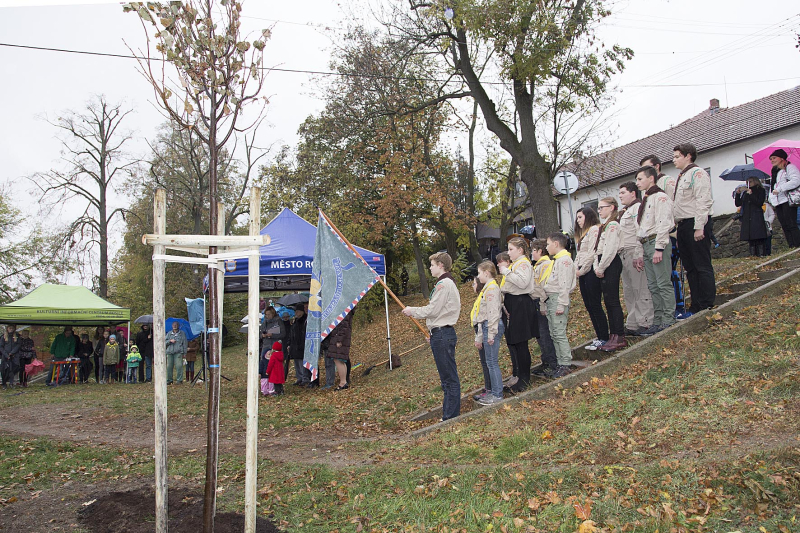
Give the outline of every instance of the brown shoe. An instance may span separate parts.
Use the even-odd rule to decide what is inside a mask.
[[[621,337],[620,335],[612,334],[607,342],[599,350],[606,352],[611,352],[623,348],[627,347],[627,342],[623,334]]]

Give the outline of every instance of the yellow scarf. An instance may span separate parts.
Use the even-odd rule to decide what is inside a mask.
[[[497,282],[495,280],[491,280],[488,284],[486,284],[479,294],[476,300],[470,313],[470,317],[473,324],[474,324],[480,310],[481,301],[482,301],[484,294],[488,288],[490,288],[492,285],[497,286]]]
[[[565,249],[557,253],[552,260],[538,280],[539,284],[543,286],[546,284],[552,272],[554,265],[559,258],[569,255],[569,251]]]
[[[527,256],[523,255],[513,262],[508,269],[509,273],[512,272],[517,265],[522,262],[526,262],[530,265],[530,260]],[[506,280],[506,274],[502,278],[500,285],[501,288],[504,287]]]
[[[542,273],[536,281],[541,284],[542,280],[546,275],[549,276],[549,273],[552,269],[552,262],[548,255],[544,255],[534,264],[534,268],[545,262],[551,262]]]

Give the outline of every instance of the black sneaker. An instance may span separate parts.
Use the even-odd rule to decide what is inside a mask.
[[[488,394],[488,390],[484,389],[480,392],[476,394],[472,397],[474,401],[478,402]]]
[[[553,375],[553,377],[557,379],[558,378],[563,377],[571,373],[572,371],[571,367],[566,365],[559,365]]]
[[[531,375],[533,376],[542,377],[547,377],[546,373],[547,369],[544,365],[540,365],[531,371]]]

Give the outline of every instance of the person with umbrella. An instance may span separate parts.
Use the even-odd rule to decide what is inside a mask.
[[[778,219],[780,223],[789,247],[800,247],[800,229],[797,222],[798,204],[791,201],[790,195],[797,194],[800,189],[800,169],[788,161],[789,157],[786,151],[779,148],[771,153],[769,158],[773,167],[778,169],[776,181],[772,191],[775,197],[773,204]]]
[[[734,199],[736,207],[741,207],[741,218],[740,240],[749,242],[749,251],[751,256],[761,257],[766,255],[765,244],[768,235],[763,207],[766,199],[766,192],[760,181],[754,177],[749,177],[747,185],[741,185],[734,191]]]

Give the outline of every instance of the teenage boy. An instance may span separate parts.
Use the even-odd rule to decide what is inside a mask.
[[[567,329],[570,292],[575,289],[577,277],[575,265],[570,254],[566,249],[568,239],[563,233],[554,233],[547,237],[546,249],[551,259],[552,269],[543,273],[540,283],[543,287],[546,295],[546,309],[541,309],[540,313],[547,316],[550,335],[554,344],[558,365],[552,376],[557,379],[571,373],[572,352],[567,337]]]
[[[677,243],[682,263],[687,275],[691,297],[691,305],[688,313],[684,313],[684,318],[713,306],[716,295],[715,277],[711,257],[712,211],[713,199],[711,193],[711,184],[709,175],[701,168],[695,164],[697,153],[695,146],[688,143],[676,145],[673,152],[673,164],[680,171],[673,196],[673,209],[674,221],[677,226]]]
[[[635,182],[625,182],[619,188],[619,197],[623,207],[620,211],[619,220],[621,231],[621,242],[620,255],[622,262],[622,280],[625,303],[628,311],[625,327],[625,333],[629,335],[639,335],[640,331],[648,329],[653,324],[653,305],[651,295],[647,285],[647,277],[644,271],[644,266],[640,262],[643,256],[643,249],[638,237],[638,215],[641,204],[638,187]]]
[[[431,274],[437,281],[431,293],[429,305],[422,307],[405,307],[402,311],[404,315],[419,319],[425,319],[430,332],[430,344],[444,394],[442,412],[442,421],[458,416],[460,412],[461,391],[455,357],[457,337],[454,327],[458,319],[461,308],[459,291],[450,272],[452,265],[452,258],[446,252],[438,252],[429,257]]]
[[[655,168],[658,174],[657,177],[656,185],[664,191],[670,199],[672,199],[675,191],[676,179],[671,176],[667,175],[662,172],[662,164],[660,158],[653,154],[644,157],[640,162],[640,166],[651,166]]]
[[[634,267],[638,269],[643,267],[646,275],[648,288],[651,294],[654,311],[653,322],[650,328],[640,331],[640,335],[652,335],[675,323],[674,313],[676,304],[671,279],[671,267],[669,256],[665,256],[664,251],[670,243],[669,234],[673,224],[672,217],[672,204],[666,193],[656,185],[657,171],[653,166],[644,166],[639,168],[636,175],[636,187],[645,194],[639,209],[637,221],[639,226],[638,237],[641,244],[643,257],[634,261]]]

